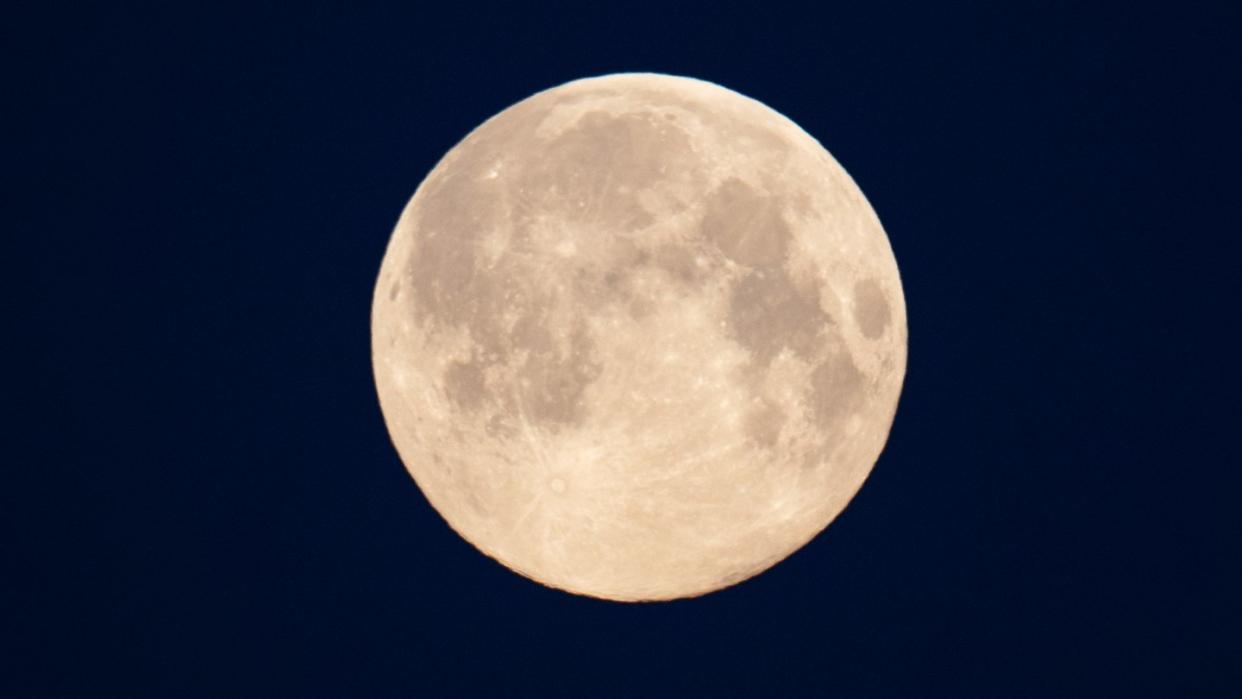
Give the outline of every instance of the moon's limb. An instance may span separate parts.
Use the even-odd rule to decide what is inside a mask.
[[[515,571],[557,588],[617,600],[667,599],[702,594],[750,577],[791,554],[834,519],[862,484],[887,440],[905,371],[906,321],[900,279],[886,235],[860,190],[826,151],[796,125],[758,102],[703,81],[648,74],[627,74],[577,81],[534,95],[490,119],[449,152],[423,182],[401,216],[384,258],[373,303],[373,359],[378,391],[389,430],[405,464],[434,507],[462,537]]]

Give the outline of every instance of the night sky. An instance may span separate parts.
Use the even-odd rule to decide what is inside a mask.
[[[577,3],[554,7],[362,10],[321,4],[222,11],[216,3],[94,4],[9,8],[3,27],[6,287],[8,368],[0,524],[0,696],[378,696],[1239,696],[1242,676],[1238,429],[1239,184],[1242,14],[1234,3],[1086,11],[1077,3],[985,3],[969,9],[858,2],[794,12],[773,4]],[[512,574],[452,533],[409,478],[387,436],[371,378],[370,292],[399,211],[439,158],[481,121],[530,94],[572,79],[621,71],[659,71],[711,80],[772,106],[818,138],[854,177],[883,222],[901,271],[909,314],[909,368],[890,442],[860,494],[827,531],[775,568],[741,585],[694,600],[632,606],[566,595]]]

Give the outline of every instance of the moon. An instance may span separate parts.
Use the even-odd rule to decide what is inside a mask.
[[[872,470],[890,432],[906,368],[906,311],[896,261],[879,219],[852,179],[819,143],[786,117],[756,101],[710,82],[658,74],[619,74],[579,80],[535,94],[490,118],[447,153],[423,181],[400,216],[381,264],[372,305],[373,370],[383,415],[399,456],[429,502],[461,537],[508,568],[540,583],[573,593],[619,601],[653,601],[698,596],[746,580],[784,559],[822,531],[846,506]]]

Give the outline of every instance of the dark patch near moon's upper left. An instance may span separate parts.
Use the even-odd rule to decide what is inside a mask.
[[[656,219],[639,203],[638,192],[662,181],[690,176],[695,171],[689,136],[682,130],[646,110],[617,114],[594,109],[581,115],[575,124],[552,139],[532,161],[531,166],[522,176],[522,184],[536,193],[548,193],[546,209],[569,223],[584,221],[600,226],[607,234],[620,235],[649,226]]]
[[[637,199],[639,191],[670,178],[695,176],[688,136],[675,125],[649,112],[617,114],[590,110],[564,131],[541,143],[534,132],[549,109],[532,107],[489,121],[469,137],[429,180],[414,217],[415,247],[403,274],[412,287],[414,311],[425,323],[467,330],[477,349],[469,360],[449,364],[440,380],[447,398],[462,411],[496,410],[490,424],[502,430],[517,414],[550,430],[576,424],[584,417],[583,390],[600,375],[593,340],[573,315],[581,309],[552,313],[558,302],[563,309],[579,300],[560,299],[553,287],[562,282],[589,300],[592,293],[619,298],[629,294],[624,280],[608,285],[604,267],[584,268],[531,241],[541,226],[566,225],[577,235],[593,233],[603,240],[580,239],[579,246],[624,255],[626,240],[655,220]],[[682,280],[693,278],[693,262],[671,250],[656,251],[654,262]],[[498,258],[484,263],[480,241],[500,230],[509,242]],[[607,264],[631,266],[652,259],[652,255],[631,244],[632,259],[607,260]],[[504,386],[489,384],[486,379],[492,366],[506,369],[493,375],[513,376]],[[538,143],[538,153],[511,153],[512,143]],[[495,173],[497,155],[519,156]],[[567,354],[555,334],[568,333]]]

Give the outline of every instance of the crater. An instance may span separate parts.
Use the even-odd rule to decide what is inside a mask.
[[[864,336],[869,339],[877,339],[883,334],[890,322],[890,308],[885,295],[878,282],[873,279],[864,279],[855,284],[853,292],[852,312],[855,322]]]
[[[816,356],[818,347],[817,339],[824,326],[831,323],[831,318],[819,307],[817,298],[813,299],[802,293],[784,270],[779,269],[749,274],[734,284],[730,294],[727,321],[733,337],[740,345],[751,351],[755,362],[765,368],[783,347],[788,347],[798,355],[809,360]]]
[[[749,185],[737,178],[730,178],[717,187],[709,196],[701,226],[702,235],[720,249],[723,254],[738,263],[761,268],[779,265],[785,257],[791,236],[790,229],[783,218],[777,201],[756,191]]]

